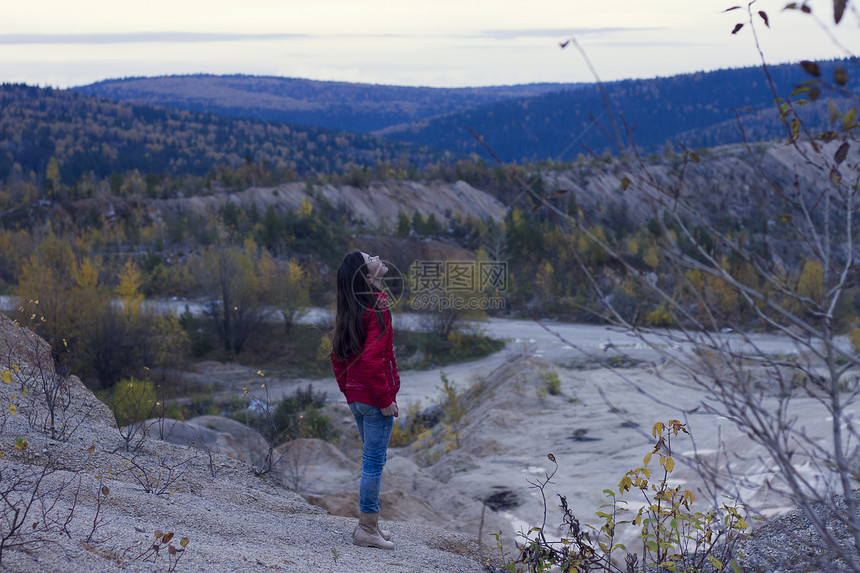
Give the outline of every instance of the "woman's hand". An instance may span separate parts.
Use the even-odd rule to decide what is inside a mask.
[[[390,416],[399,417],[399,410],[396,402],[392,402],[389,406],[381,409],[381,413],[385,416]]]

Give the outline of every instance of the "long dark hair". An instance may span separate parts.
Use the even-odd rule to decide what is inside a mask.
[[[374,310],[381,332],[386,331],[377,291],[368,281],[368,269],[361,251],[355,250],[345,255],[337,271],[337,300],[335,325],[332,337],[333,354],[336,359],[343,360],[362,351],[366,336],[366,331],[363,319],[364,313],[369,310]]]

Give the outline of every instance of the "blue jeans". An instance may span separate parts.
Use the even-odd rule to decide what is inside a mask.
[[[363,444],[362,461],[362,469],[359,494],[360,511],[367,513],[378,513],[380,509],[379,504],[382,471],[387,458],[387,450],[392,432],[394,417],[383,415],[380,409],[373,406],[358,402],[352,402],[349,406],[355,418]]]

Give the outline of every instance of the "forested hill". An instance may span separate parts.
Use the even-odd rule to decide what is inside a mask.
[[[773,94],[760,67],[705,72],[645,80],[629,80],[605,85],[611,107],[620,119],[617,130],[624,134],[629,128],[638,147],[646,152],[659,151],[669,142],[695,148],[737,143],[743,140],[734,114],[737,109],[748,140],[763,141],[787,137],[786,128],[779,123]],[[583,145],[601,154],[608,146],[615,152],[608,138],[614,133],[599,86],[592,86],[575,91],[559,91],[524,99],[505,101],[463,111],[416,125],[385,130],[379,133],[387,137],[436,146],[463,154],[474,152],[486,157],[487,153],[468,131],[471,126],[503,161],[570,160],[583,150]],[[811,79],[797,63],[770,67],[779,96],[788,97],[798,83]],[[825,130],[830,120],[827,101],[833,94],[824,92],[816,105],[800,107],[801,114],[810,120],[810,129]],[[849,83],[845,90],[860,96],[856,65],[846,61],[821,63],[822,76],[831,81],[836,66],[849,69]]]
[[[28,185],[45,190],[48,197],[61,186],[78,186],[83,177],[90,181],[133,172],[156,179],[165,177],[204,176],[216,168],[249,171],[248,185],[266,183],[254,170],[263,170],[279,181],[322,173],[342,172],[382,163],[424,165],[438,160],[442,155],[426,148],[372,136],[311,127],[298,127],[256,120],[239,119],[127,102],[118,102],[70,91],[20,85],[0,84],[0,184]]]
[[[107,80],[73,89],[87,95],[98,95],[117,100],[151,104],[241,118],[257,119],[367,133],[396,125],[424,120],[436,116],[513,98],[530,97],[548,92],[581,87],[586,84],[536,84],[467,88],[440,88],[393,86],[338,82],[328,82],[280,77],[191,75]]]
[[[467,129],[472,127],[503,161],[571,160],[586,147],[601,154],[607,147],[616,151],[609,138],[616,131],[609,120],[600,87],[593,84],[540,84],[478,88],[440,89],[325,82],[289,78],[199,75],[109,80],[75,89],[83,93],[255,120],[273,120],[375,133],[384,137],[444,149],[463,157],[473,153],[489,156]],[[632,133],[636,145],[647,153],[662,150],[668,142],[693,148],[711,147],[748,140],[767,141],[786,137],[785,129],[779,122],[772,91],[760,66],[680,75],[671,77],[613,82],[604,85],[621,134]],[[797,85],[811,78],[796,63],[769,67],[779,96],[788,97]],[[818,103],[801,110],[813,130],[825,130],[830,120],[827,100],[835,94],[824,93]],[[853,71],[857,67],[846,60],[820,63],[825,77],[830,78],[837,65]],[[857,74],[850,73],[846,93],[860,94]],[[736,111],[740,116],[744,133],[738,129]]]

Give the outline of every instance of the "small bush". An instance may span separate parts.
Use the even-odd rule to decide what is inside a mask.
[[[441,395],[438,405],[440,412],[439,429],[431,431],[428,427],[414,427],[413,451],[420,452],[419,458],[428,465],[434,464],[444,452],[449,452],[460,447],[464,431],[469,422],[467,415],[467,406],[464,394],[456,386],[443,372],[439,374],[442,382]]]
[[[444,413],[444,417],[441,424],[445,431],[444,441],[446,445],[446,452],[460,447],[462,433],[469,421],[466,416],[467,410],[463,393],[459,391],[453,381],[449,380],[444,372],[440,374],[443,385],[443,393],[444,397],[441,406]]]
[[[552,371],[542,373],[541,377],[546,385],[546,390],[548,394],[555,396],[561,394],[561,382],[559,377],[557,373]]]
[[[212,390],[208,389],[207,391],[190,393],[190,400],[184,401],[181,405],[173,404],[169,405],[165,414],[165,417],[182,420],[186,420],[205,415],[220,415],[222,410],[228,406],[218,403],[215,399]]]
[[[649,325],[660,327],[669,327],[674,325],[675,321],[672,314],[664,305],[660,305],[652,311],[646,315],[645,320]]]
[[[303,413],[299,413],[297,422],[292,433],[290,431],[290,427],[286,429],[287,435],[293,438],[310,438],[333,442],[339,438],[340,433],[334,426],[331,420],[316,405],[308,405]]]
[[[399,447],[408,446],[417,441],[422,434],[427,428],[425,424],[425,419],[421,414],[422,407],[419,401],[411,405],[401,421],[395,420],[389,445],[391,447]]]
[[[131,378],[122,380],[106,392],[108,396],[102,395],[102,400],[112,408],[118,426],[122,427],[141,422],[148,418],[155,408],[157,400],[156,392],[152,381]]]
[[[860,354],[860,328],[853,328],[850,333],[850,341],[855,354]]]
[[[476,359],[492,354],[504,348],[505,342],[480,335],[458,332],[452,333],[445,338],[433,333],[414,333],[406,331],[398,331],[398,344],[422,355],[422,359],[412,362],[411,366],[419,369]]]
[[[271,410],[271,421],[267,420],[266,412],[267,404],[259,403],[253,408],[241,410],[234,413],[233,418],[258,430],[269,443],[276,444],[299,438],[312,438],[335,442],[339,437],[339,432],[329,418],[321,410],[327,401],[327,392],[314,392],[312,383],[304,389],[299,389],[291,396],[285,398]]]
[[[542,525],[520,533],[524,540],[517,557],[510,562],[501,544],[501,535],[496,535],[497,547],[506,563],[506,571],[519,571],[518,564],[526,565],[527,571],[547,571],[559,567],[561,571],[602,571],[606,573],[620,573],[638,571],[682,571],[686,573],[701,573],[705,571],[740,570],[735,558],[734,546],[748,531],[745,507],[731,500],[705,513],[692,510],[694,494],[680,485],[670,486],[675,463],[672,454],[672,439],[687,432],[686,425],[677,420],[670,420],[665,424],[659,421],[652,427],[652,435],[657,440],[653,450],[645,455],[642,466],[631,469],[623,476],[617,487],[617,493],[612,489],[603,489],[608,501],[594,513],[603,522],[600,527],[582,525],[570,509],[564,496],[558,494],[562,516],[562,536],[558,541],[545,537],[546,513]],[[643,555],[628,552],[627,547],[617,541],[618,527],[633,527],[642,543]],[[559,469],[554,455],[549,454],[548,459],[556,466],[545,478],[529,482],[540,496],[543,506],[547,507],[545,489]],[[628,507],[629,502],[623,498],[628,493],[634,493],[638,510]],[[626,553],[623,567],[612,554]],[[658,462],[657,467],[648,467],[653,459]]]

